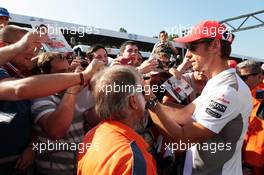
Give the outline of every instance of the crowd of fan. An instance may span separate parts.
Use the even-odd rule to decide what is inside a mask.
[[[211,64],[209,58],[215,55],[226,57],[215,40],[220,41],[219,38],[186,42],[188,50],[180,65],[170,64],[170,57],[177,57],[178,51],[168,39],[168,34],[162,30],[159,35],[160,40],[154,47],[150,58],[144,61],[141,56],[136,41],[127,41],[122,44],[117,58],[109,59],[106,48],[101,45],[94,45],[89,48],[84,59],[64,53],[39,52],[43,43],[49,42],[48,35],[41,35],[37,32],[30,32],[20,27],[8,24],[9,14],[5,9],[1,7],[0,49],[0,136],[1,140],[0,153],[0,174],[46,174],[51,175],[98,174],[188,174],[187,164],[192,162],[192,172],[198,174],[214,174],[219,171],[234,172],[231,168],[227,170],[222,170],[227,162],[231,164],[236,172],[242,172],[242,162],[244,174],[262,174],[264,162],[263,81],[263,70],[260,63],[250,60],[234,65],[232,61],[225,59]],[[173,152],[165,147],[170,143],[188,142],[203,143],[208,140],[217,142],[220,134],[224,143],[231,142],[233,147],[238,147],[233,152],[242,152],[242,157],[235,159],[239,166],[232,165],[233,156],[225,153],[226,157],[216,160],[212,157],[220,155],[210,153],[200,154],[202,162],[196,165],[189,158],[189,153],[184,150],[177,150]],[[235,107],[229,93],[234,90],[226,89],[217,91],[217,87],[221,84],[235,83],[231,74],[226,76],[222,74],[210,76],[205,70],[196,68],[198,63],[194,63],[194,53],[202,52],[197,47],[205,43],[209,49],[208,55],[202,55],[209,60],[200,64],[209,65],[221,63],[221,71],[235,69],[239,77],[239,88],[244,87],[241,79],[246,83],[251,92],[251,96],[242,95],[236,103],[245,106]],[[111,92],[107,96],[101,87],[116,84],[120,85],[142,86],[147,85],[159,87],[172,76],[185,79],[194,90],[188,98],[180,103],[175,100],[169,93],[160,90],[153,92],[140,91],[135,90],[127,92]],[[195,118],[196,114],[203,115],[197,108],[203,108],[197,99],[203,100],[207,111],[215,108],[211,113],[213,120]],[[243,126],[239,125],[238,113],[229,119],[225,111],[234,110],[224,103],[227,98],[227,103],[232,103],[232,108],[239,108],[239,112],[243,113]],[[216,92],[209,99],[222,98],[223,104],[218,101],[206,105],[204,89]],[[196,121],[210,125],[207,132],[193,129],[193,125],[199,126],[188,116],[194,116]],[[211,79],[221,75],[222,80],[216,86]],[[236,139],[230,137],[232,129],[240,131]],[[57,146],[61,143],[68,144],[63,148]],[[217,116],[217,110],[222,111],[221,116]],[[223,92],[223,96],[219,97],[217,92]],[[251,103],[253,98],[253,112]],[[211,161],[216,163],[207,165]],[[230,131],[228,124],[232,125]],[[244,137],[243,149],[241,149]],[[90,145],[84,149],[84,145]],[[224,106],[228,108],[219,109]],[[219,71],[216,69],[210,72]],[[243,129],[248,126],[248,130]]]

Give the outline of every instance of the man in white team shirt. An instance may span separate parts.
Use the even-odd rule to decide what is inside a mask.
[[[189,175],[193,174],[198,175],[242,175],[241,156],[241,149],[243,141],[248,125],[248,118],[252,109],[251,95],[248,87],[240,78],[236,73],[234,69],[228,67],[227,60],[231,52],[231,45],[234,38],[234,35],[227,31],[225,26],[215,21],[204,21],[193,27],[189,34],[181,38],[175,39],[176,42],[185,43],[188,49],[186,55],[192,62],[192,66],[195,71],[203,71],[208,78],[208,81],[200,96],[192,103],[182,109],[178,109],[165,106],[157,102],[156,98],[152,93],[148,98],[146,106],[151,110],[157,114],[158,118],[153,117],[162,128],[171,136],[178,146],[184,148],[181,144],[187,145],[187,151],[183,173],[185,175]],[[172,148],[172,144],[169,146]]]

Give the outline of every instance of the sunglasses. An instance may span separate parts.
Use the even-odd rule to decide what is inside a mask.
[[[245,81],[251,76],[255,76],[259,74],[260,73],[253,73],[251,74],[243,75],[239,75],[242,80]]]
[[[201,40],[200,40],[190,43],[186,45],[186,49],[190,50],[191,51],[196,51],[198,47],[198,44],[207,43],[209,44],[210,43],[214,40],[212,39],[203,39]]]

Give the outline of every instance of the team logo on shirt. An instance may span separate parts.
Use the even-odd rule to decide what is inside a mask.
[[[209,103],[209,107],[212,109],[214,109],[220,112],[224,113],[226,110],[227,106],[224,105],[217,102],[213,100],[212,99]]]
[[[224,98],[224,94],[223,93],[220,97],[216,97],[216,99],[223,102],[223,103],[230,104],[230,101],[229,101]]]
[[[208,109],[207,107],[205,112],[211,116],[217,118],[219,118],[223,115],[221,114],[220,114],[214,111],[209,108]]]

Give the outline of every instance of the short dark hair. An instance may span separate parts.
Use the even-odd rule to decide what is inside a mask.
[[[125,47],[128,45],[134,45],[138,47],[137,43],[133,41],[126,41],[123,43],[122,44],[120,48],[120,55],[124,53]]]
[[[166,31],[162,30],[159,34],[159,37],[162,33],[165,34],[167,37],[168,35],[168,33]]]
[[[104,49],[106,52],[107,54],[107,51],[104,46],[99,44],[94,44],[96,45],[92,45],[88,50],[86,53],[87,58],[91,61],[93,60],[93,56],[94,52],[95,52],[100,49]]]
[[[223,40],[220,40],[221,48],[221,52],[220,50],[221,54],[221,57],[227,59],[229,59],[231,52],[231,43],[227,41]]]

